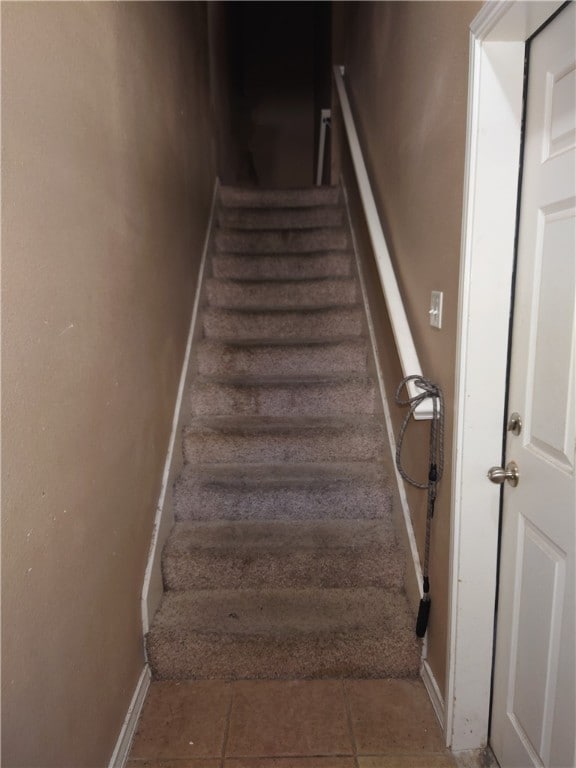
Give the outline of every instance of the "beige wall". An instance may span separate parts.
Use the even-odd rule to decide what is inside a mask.
[[[214,164],[208,92],[205,5],[198,3],[6,3],[2,3],[2,194],[3,488],[2,571],[3,607],[2,660],[3,765],[7,768],[104,766],[108,762],[143,664],[140,596],[214,179]]]
[[[432,559],[430,575],[433,604],[428,632],[430,664],[440,687],[444,688],[446,667],[451,476],[456,334],[466,118],[468,59],[468,26],[482,4],[478,2],[380,2],[335,4],[334,43],[336,63],[345,63],[348,89],[375,194],[387,236],[424,374],[442,386],[446,400],[446,462],[444,478],[440,484],[432,535]],[[367,247],[363,247],[388,391],[391,399],[401,376],[379,290],[375,268]],[[426,480],[428,424],[413,422],[405,445],[405,461],[409,473]],[[419,545],[423,549],[427,493],[407,487],[409,502]],[[428,311],[432,289],[444,291],[443,327],[439,332],[428,325]],[[404,411],[392,403],[392,411],[396,434]],[[354,183],[347,172],[348,183],[354,195]],[[348,164],[343,153],[345,173]]]

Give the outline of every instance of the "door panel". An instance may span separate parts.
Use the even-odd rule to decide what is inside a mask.
[[[576,91],[576,7],[571,3],[531,42],[522,191],[509,389],[509,413],[518,412],[524,424],[520,435],[508,433],[505,458],[518,464],[521,478],[517,487],[504,487],[501,557],[491,744],[502,766],[551,766],[570,768],[576,764],[575,731],[576,704],[575,591],[575,380],[576,208]]]

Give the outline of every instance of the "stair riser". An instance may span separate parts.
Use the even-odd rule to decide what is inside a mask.
[[[365,373],[367,366],[367,351],[364,342],[329,345],[294,345],[246,346],[201,344],[198,351],[198,372],[203,375],[250,375],[259,376],[268,375],[272,372],[278,376],[317,375],[326,375],[342,373]]]
[[[217,251],[227,253],[271,253],[275,254],[292,253],[310,253],[331,250],[345,250],[350,246],[344,229],[317,229],[300,232],[296,231],[279,231],[243,232],[236,230],[219,230],[215,236],[215,246]]]
[[[297,230],[324,227],[335,227],[343,225],[343,214],[341,209],[336,207],[323,207],[316,206],[307,208],[281,209],[255,209],[222,207],[218,213],[218,223],[220,227],[236,229],[249,230],[291,229]]]
[[[272,312],[264,311],[260,312],[224,310],[207,308],[203,315],[203,327],[206,338],[215,339],[233,339],[254,340],[266,338],[285,339],[331,338],[335,336],[361,336],[363,328],[362,310],[353,308],[286,312],[280,311]]]
[[[407,668],[405,654],[399,657],[395,644],[388,642],[384,648],[381,634],[360,637],[353,633],[341,635],[336,639],[329,635],[302,641],[301,637],[285,638],[280,642],[276,636],[231,637],[191,632],[182,642],[173,642],[167,647],[169,641],[154,637],[147,639],[148,658],[155,679],[233,679],[386,678],[417,677],[419,666],[419,655],[417,647],[411,649],[411,665]],[[410,644],[416,646],[415,641],[411,638]]]
[[[227,279],[262,280],[298,280],[349,276],[351,269],[351,258],[349,254],[343,253],[327,253],[329,254],[299,256],[269,255],[254,256],[246,255],[214,255],[212,262],[213,275],[217,278]]]
[[[196,416],[224,415],[232,413],[239,415],[290,416],[295,414],[312,416],[352,414],[370,414],[375,412],[376,404],[375,389],[373,385],[356,383],[332,385],[316,385],[312,383],[288,386],[262,386],[212,384],[197,384],[193,386],[190,399],[192,414]]]
[[[338,588],[382,587],[400,590],[403,582],[403,561],[396,549],[385,551],[378,547],[357,550],[352,548],[336,550],[332,553],[319,550],[264,553],[247,549],[224,552],[214,550],[185,552],[177,556],[169,552],[165,555],[163,567],[165,589],[174,590],[209,589],[235,589],[241,584],[243,589],[259,588],[266,584],[272,584],[277,588],[306,588],[311,587]]]
[[[216,431],[197,432],[187,427],[184,432],[184,457],[187,462],[266,463],[326,461],[369,461],[376,460],[382,455],[383,442],[377,434],[366,431],[316,431],[281,434],[274,433],[254,434],[239,432],[220,433]]]
[[[352,280],[327,280],[307,281],[303,280],[284,282],[234,282],[210,279],[207,283],[207,295],[209,304],[213,307],[242,308],[261,307],[280,308],[284,307],[288,308],[300,306],[317,307],[354,304],[358,302],[356,282]]]
[[[270,190],[253,189],[229,187],[221,187],[219,194],[222,205],[230,207],[262,208],[279,207],[294,207],[298,208],[310,206],[323,206],[336,205],[340,198],[340,192],[338,187],[323,187],[302,189]]]
[[[340,487],[321,486],[317,487],[265,487],[254,485],[231,485],[195,482],[182,478],[176,483],[174,491],[174,506],[176,520],[229,520],[233,521],[248,520],[319,520],[342,519],[378,519],[391,513],[391,495],[385,484],[344,484]]]

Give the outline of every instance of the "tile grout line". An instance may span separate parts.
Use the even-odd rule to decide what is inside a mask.
[[[236,681],[230,681],[230,701],[229,701],[223,737],[220,761],[220,768],[224,768],[230,728],[230,724],[235,692],[235,687]]]
[[[340,680],[347,719],[351,743],[352,743],[354,764],[355,768],[359,768],[356,743],[352,720],[352,717],[349,704],[346,687],[344,678]]]

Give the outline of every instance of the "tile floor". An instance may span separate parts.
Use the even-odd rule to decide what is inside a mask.
[[[444,748],[440,730],[423,684],[414,680],[343,680],[277,681],[246,680],[233,682],[213,681],[153,682],[150,688],[129,756],[128,768],[453,768],[457,764]]]

